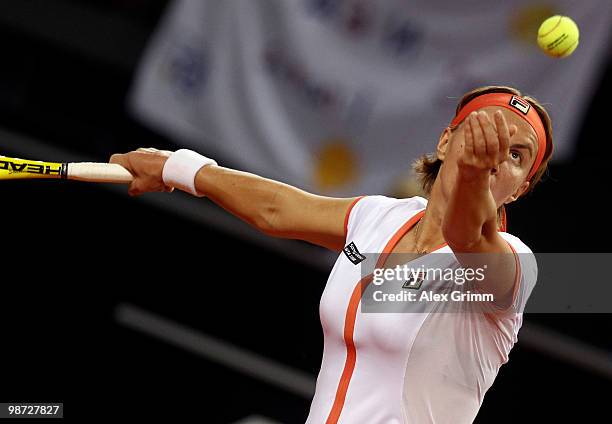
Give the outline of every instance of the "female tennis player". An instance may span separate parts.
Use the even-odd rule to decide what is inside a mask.
[[[532,189],[545,171],[552,152],[552,127],[547,111],[533,98],[521,96],[519,90],[502,86],[489,86],[470,91],[460,100],[454,117],[439,139],[435,153],[423,157],[414,163],[428,198],[416,197],[398,199],[380,195],[339,198],[318,196],[270,179],[218,166],[215,161],[187,149],[174,152],[144,149],[112,156],[110,161],[125,166],[135,177],[128,190],[131,195],[177,188],[198,196],[206,196],[225,209],[270,236],[300,239],[340,252],[330,275],[319,306],[324,336],[324,352],[307,423],[391,424],[472,423],[502,364],[506,363],[522,323],[521,311],[535,283],[538,271],[531,251],[521,240],[505,231],[504,207]],[[443,313],[450,301],[417,313],[367,313],[359,309],[373,276],[361,274],[359,263],[365,256],[376,255],[376,267],[392,268],[392,253],[413,253],[411,265],[444,267],[452,270],[486,268],[486,278],[475,287],[492,295],[476,313]],[[407,290],[417,294],[437,286],[437,293],[464,290],[467,285],[441,288],[442,281],[425,280],[419,285],[410,284]]]

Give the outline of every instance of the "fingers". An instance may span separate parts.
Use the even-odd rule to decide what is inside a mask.
[[[472,163],[477,167],[484,169],[496,169],[503,162],[509,159],[509,153],[510,139],[517,131],[516,125],[509,126],[502,112],[497,110],[490,119],[486,112],[482,111],[476,111],[469,114],[464,123],[464,160]]]
[[[131,196],[138,196],[145,193],[154,192],[166,192],[170,193],[174,191],[174,187],[163,185],[158,185],[152,186],[149,182],[142,179],[134,179],[130,184],[128,188],[128,194]]]
[[[497,110],[494,115],[498,132],[498,137],[499,141],[498,146],[498,161],[501,162],[505,161],[509,156],[509,150],[511,134],[506,121],[501,111]],[[513,124],[514,134],[517,129]]]
[[[478,122],[481,130],[484,137],[484,144],[486,147],[486,154],[492,158],[497,158],[500,147],[499,144],[498,135],[493,125],[488,116],[484,111],[480,111],[477,115]]]
[[[136,178],[129,184],[128,189],[128,194],[131,196],[137,196],[143,193],[142,185],[142,181],[138,178]]]
[[[127,168],[128,163],[127,156],[126,154],[114,154],[109,158],[109,163],[122,165],[122,166]]]
[[[468,116],[465,122],[464,129],[464,139],[465,145],[464,150],[465,154],[469,155],[471,156],[475,154],[474,149],[474,144],[471,125],[471,121]]]
[[[514,136],[518,130],[517,126],[515,125],[511,125],[509,128],[509,133],[510,137]]]
[[[172,152],[166,151],[162,151],[152,148],[140,148],[134,151],[124,154],[114,154],[109,158],[109,163],[119,164],[132,173],[134,177],[128,188],[128,195],[135,196],[150,192],[171,192],[175,189],[163,183],[160,171],[160,157],[168,157]]]
[[[153,148],[148,147],[150,148],[139,148],[135,151],[146,153],[153,153],[155,154],[161,152],[157,149]]]
[[[128,188],[128,194],[131,196],[138,196],[145,193],[156,192],[173,192],[174,188],[166,185],[155,182],[153,182],[149,179],[145,178],[135,178],[130,184]]]
[[[472,132],[474,147],[474,151],[477,157],[484,157],[487,153],[486,140],[485,135],[482,129],[477,117],[478,113],[474,112],[469,117],[471,130]]]

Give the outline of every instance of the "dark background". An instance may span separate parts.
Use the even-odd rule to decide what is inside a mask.
[[[2,370],[0,377],[0,401],[63,401],[67,418],[192,417],[204,423],[229,423],[255,413],[286,423],[304,422],[310,401],[115,324],[114,312],[118,303],[131,303],[311,374],[318,373],[322,350],[322,337],[317,307],[328,273],[285,258],[272,250],[186,219],[104,187],[77,183],[19,181],[2,183],[3,238],[0,289],[0,346]],[[174,143],[140,126],[126,112],[126,97],[138,59],[166,4],[166,0],[12,1],[0,4],[0,128],[38,139],[83,156],[104,162],[111,154],[145,146],[175,149]],[[577,156],[569,163],[551,165],[549,176],[533,194],[509,208],[510,230],[538,252],[608,252],[611,229],[607,202],[610,153],[609,108],[612,79],[610,59],[580,131]],[[611,379],[537,351],[518,342],[486,397],[476,422],[531,422],[610,421]],[[608,314],[526,315],[525,321],[539,324],[612,352],[612,320]],[[222,278],[219,270],[242,269],[240,278]],[[20,145],[1,151],[6,156],[20,156]],[[187,240],[197,240],[192,249],[179,249]],[[602,275],[602,285],[611,279]]]

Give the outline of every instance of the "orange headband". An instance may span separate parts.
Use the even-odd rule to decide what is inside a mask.
[[[537,137],[538,149],[536,159],[528,176],[527,180],[531,179],[538,169],[543,159],[546,148],[546,133],[539,115],[529,102],[518,96],[507,93],[487,93],[479,96],[473,99],[463,107],[451,122],[451,129],[456,128],[471,112],[487,106],[499,106],[504,107],[514,112],[527,121],[536,133]]]

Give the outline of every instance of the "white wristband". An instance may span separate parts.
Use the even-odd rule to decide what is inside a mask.
[[[209,158],[187,149],[180,149],[170,155],[164,165],[162,172],[162,177],[165,185],[179,189],[198,197],[204,197],[204,195],[198,193],[195,187],[195,178],[198,171],[204,166],[213,164],[217,166],[217,162]]]

